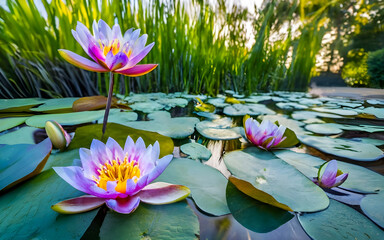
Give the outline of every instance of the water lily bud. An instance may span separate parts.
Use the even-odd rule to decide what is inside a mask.
[[[319,170],[318,173],[317,181],[314,182],[319,185],[321,187],[327,188],[331,188],[336,187],[344,183],[348,176],[348,173],[344,173],[340,170],[337,167],[337,162],[336,160],[332,160],[322,165]]]
[[[71,141],[71,137],[70,136],[63,128],[58,122],[49,120],[51,121],[46,121],[45,128],[46,132],[52,143],[54,147],[62,151],[63,150],[68,146]]]

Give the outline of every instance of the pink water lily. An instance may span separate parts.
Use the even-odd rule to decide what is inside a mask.
[[[86,26],[79,21],[75,30],[71,30],[74,37],[93,61],[90,60],[68,50],[62,49],[59,50],[60,55],[66,60],[77,67],[87,70],[97,72],[113,72],[129,76],[140,76],[152,71],[158,64],[149,64],[137,65],[149,52],[155,44],[153,42],[146,46],[145,45],[148,37],[145,33],[140,37],[140,29],[135,30],[132,28],[128,30],[122,35],[120,27],[118,24],[114,25],[112,29],[103,20],[99,20],[99,22],[94,21],[93,26],[93,36]]]
[[[88,211],[100,206],[105,203],[108,207],[117,212],[127,214],[133,212],[138,206],[141,201],[151,204],[165,204],[175,202],[184,199],[190,194],[190,190],[184,186],[165,183],[150,183],[158,177],[165,169],[173,158],[171,154],[159,159],[160,147],[157,141],[152,145],[146,147],[142,138],[139,138],[135,143],[129,135],[125,143],[124,150],[114,139],[109,138],[106,144],[94,139],[89,149],[81,148],[80,153],[81,166],[55,167],[54,169],[58,175],[75,188],[89,195],[67,200],[59,203],[52,206],[52,209],[61,213],[75,213]]]
[[[275,147],[287,138],[283,137],[286,127],[282,126],[278,126],[270,121],[268,120],[264,120],[260,123],[254,119],[249,117],[245,122],[244,126],[247,139],[252,143],[257,146],[263,149],[269,149]]]
[[[337,167],[337,162],[336,160],[332,160],[322,165],[319,170],[318,173],[317,179],[314,179],[314,182],[321,187],[327,188],[331,188],[339,186],[343,183],[344,183],[348,176],[348,173],[344,173],[340,170]]]

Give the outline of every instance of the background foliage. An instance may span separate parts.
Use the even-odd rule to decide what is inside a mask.
[[[107,76],[78,69],[66,63],[59,57],[57,49],[69,49],[83,55],[84,52],[72,36],[71,31],[79,21],[90,27],[94,19],[103,19],[110,25],[118,22],[122,29],[140,28],[142,33],[148,33],[148,42],[155,42],[155,46],[143,62],[159,63],[159,67],[148,75],[136,78],[120,77],[114,91],[126,94],[130,92],[168,92],[183,91],[193,93],[204,93],[215,95],[224,90],[229,89],[248,94],[255,91],[282,90],[305,91],[312,76],[316,74],[316,57],[322,48],[330,47],[331,57],[324,64],[332,64],[335,54],[341,52],[341,47],[346,47],[340,42],[349,41],[345,34],[358,26],[370,26],[377,32],[384,30],[370,23],[377,19],[377,14],[365,24],[360,14],[362,7],[355,11],[360,15],[349,14],[346,21],[343,17],[348,7],[357,5],[357,1],[307,1],[264,1],[262,6],[253,12],[235,5],[229,8],[225,0],[219,0],[213,5],[204,0],[179,1],[175,0],[164,1],[106,0],[99,1],[77,0],[41,0],[45,10],[38,9],[34,0],[6,1],[6,7],[0,7],[0,98],[79,96],[105,94],[108,84]],[[337,37],[330,46],[323,43],[324,36],[343,22],[336,32]],[[360,6],[366,6],[366,12],[375,7],[383,10],[374,3],[359,1]],[[251,30],[246,27],[248,22],[252,23]],[[248,42],[254,42],[253,46],[247,47]],[[358,16],[363,23],[356,23]],[[360,27],[358,31],[363,32],[365,28]]]

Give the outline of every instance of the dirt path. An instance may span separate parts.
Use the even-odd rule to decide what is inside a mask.
[[[342,97],[354,99],[384,99],[384,89],[364,88],[341,87],[340,87],[315,87],[311,89],[308,91],[312,94],[324,97]]]

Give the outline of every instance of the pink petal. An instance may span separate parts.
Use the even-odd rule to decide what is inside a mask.
[[[163,172],[169,164],[171,161],[173,157],[173,155],[167,155],[157,161],[156,166],[148,175],[148,179],[147,183],[150,183],[163,173]]]
[[[167,183],[160,182],[156,182],[147,186],[136,195],[140,197],[140,201],[150,204],[156,205],[167,204],[179,201],[184,199],[189,196],[190,192],[190,188],[180,185],[175,185]]]
[[[144,75],[150,72],[157,67],[158,64],[143,64],[141,65],[137,65],[131,68],[123,70],[117,70],[114,72],[121,74],[132,77],[135,77]]]
[[[116,159],[114,160],[120,159],[118,160],[123,160],[125,156],[124,155],[123,150],[119,144],[112,138],[108,138],[106,145],[106,149],[107,147],[111,152],[112,154],[111,159]]]
[[[94,209],[99,207],[105,203],[105,199],[104,198],[100,198],[90,195],[87,195],[79,197],[70,199],[63,201],[51,206],[52,209],[57,212],[64,214],[72,214],[86,212]]]
[[[340,185],[344,183],[348,176],[348,173],[344,173],[336,177],[335,182],[333,186],[334,187],[340,186]]]
[[[98,187],[94,181],[90,179],[84,177],[83,172],[81,168],[76,166],[71,166],[67,167],[54,167],[55,172],[68,183],[78,190],[86,193],[92,195],[102,198],[115,198],[120,195],[115,192],[108,192],[103,189]]]
[[[336,160],[332,160],[327,163],[326,162],[326,166],[324,166],[320,169],[320,172],[323,172],[319,174],[319,178],[318,180],[320,184],[321,185],[325,187],[331,187],[335,184],[337,171],[337,162]],[[323,168],[325,167],[325,169]]]
[[[75,53],[68,50],[60,49],[58,51],[63,58],[70,63],[78,67],[89,71],[100,72],[108,72],[109,70],[94,62]]]
[[[106,203],[108,207],[117,212],[125,214],[128,214],[134,211],[138,206],[140,202],[140,198],[137,196],[133,196],[131,197],[114,199],[110,199],[106,200]]]
[[[130,68],[134,67],[134,66],[142,60],[150,51],[154,45],[154,43],[151,43],[144,48],[136,55],[129,59],[129,61],[127,65],[124,69],[124,70]]]

